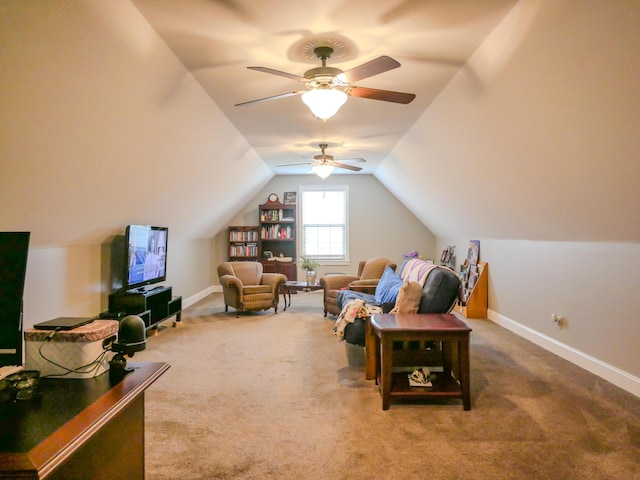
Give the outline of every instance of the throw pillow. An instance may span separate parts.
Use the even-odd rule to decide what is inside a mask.
[[[417,282],[410,281],[404,284],[399,290],[395,306],[390,313],[417,313],[420,305],[421,297],[422,299],[423,287]]]
[[[377,285],[375,293],[375,298],[377,303],[382,303],[395,302],[400,288],[403,282],[401,278],[395,274],[395,272],[391,268],[387,266],[384,271]]]
[[[401,277],[402,279],[402,273],[409,260],[409,258],[405,258],[399,268],[398,267],[397,275]]]

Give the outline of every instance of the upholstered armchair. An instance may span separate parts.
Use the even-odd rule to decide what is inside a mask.
[[[280,287],[287,281],[287,276],[276,273],[263,273],[263,266],[260,262],[248,261],[241,261],[237,262],[224,262],[217,267],[219,278],[223,291],[226,313],[231,305],[236,311],[236,317],[240,312],[247,311],[267,310],[273,308],[277,314]]]
[[[324,276],[320,279],[320,283],[323,288],[324,294],[324,317],[328,313],[335,315],[339,315],[341,310],[337,303],[337,296],[340,290],[345,288],[355,290],[373,293],[383,273],[386,266],[390,266],[395,271],[396,265],[391,260],[385,257],[377,257],[366,260],[360,260],[357,275],[334,275]]]

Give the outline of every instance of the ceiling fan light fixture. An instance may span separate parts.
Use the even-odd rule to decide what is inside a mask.
[[[325,179],[333,172],[334,168],[333,166],[326,164],[322,164],[324,165],[317,165],[313,167],[311,171],[316,174],[321,178],[324,180]]]
[[[316,88],[302,93],[302,100],[309,108],[314,116],[324,121],[336,114],[339,109],[346,101],[348,96],[344,91],[332,88]]]

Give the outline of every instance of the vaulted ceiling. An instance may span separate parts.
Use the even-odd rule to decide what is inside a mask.
[[[306,173],[310,166],[278,167],[308,161],[324,139],[329,145],[328,152],[338,158],[365,157],[363,173],[372,173],[437,235],[476,235],[499,238],[606,241],[640,240],[640,222],[625,223],[619,216],[638,219],[640,201],[633,185],[640,180],[638,161],[632,159],[640,146],[631,133],[640,120],[637,89],[639,35],[633,21],[640,20],[638,4],[628,0],[618,2],[527,0],[282,0],[265,2],[200,0],[180,1],[131,0],[138,9],[274,174]],[[326,63],[346,71],[385,54],[399,61],[401,67],[355,82],[360,86],[417,94],[415,100],[407,105],[353,97],[322,127],[297,95],[238,107],[238,103],[305,89],[296,80],[245,68],[256,65],[298,75],[320,64],[312,52],[315,45],[333,45],[337,54]]]
[[[360,86],[417,94],[409,105],[353,97],[325,124],[324,138],[335,158],[365,157],[363,174],[372,174],[436,236],[563,241],[640,242],[640,90],[637,86],[640,75],[640,3],[635,0],[373,0],[183,0],[41,1],[0,0],[0,197],[2,230],[33,229],[33,245],[96,244],[128,223],[145,222],[167,225],[186,238],[211,238],[247,206],[274,175],[305,174],[310,166],[279,167],[319,153],[324,128],[297,96],[237,107],[242,102],[302,89],[294,79],[245,68],[256,65],[298,75],[320,64],[310,53],[314,45],[329,43],[337,52],[327,63],[345,71],[386,54],[402,66],[356,82]]]
[[[372,173],[393,149],[399,140],[424,112],[454,75],[465,66],[468,59],[514,4],[516,0],[407,0],[221,1],[204,0],[176,1],[132,0],[136,7],[264,161],[278,174],[305,173],[311,168],[307,165],[286,168],[277,166],[311,161],[306,158],[320,153],[319,143],[328,143],[327,152],[337,158],[365,158],[362,173]],[[402,65],[398,68],[358,81],[355,85],[417,94],[415,100],[408,105],[351,97],[338,113],[323,126],[297,96],[240,107],[233,106],[242,102],[305,89],[301,84],[291,79],[247,69],[248,66],[261,66],[298,75],[321,64],[313,52],[314,46],[332,46],[335,51],[326,64],[345,71],[383,55],[392,57]]]

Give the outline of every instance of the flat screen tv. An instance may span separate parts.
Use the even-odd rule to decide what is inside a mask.
[[[23,301],[30,236],[30,232],[0,232],[0,366],[13,365],[22,365],[23,356],[22,339],[23,326],[22,322],[23,308]]]
[[[130,225],[126,227],[125,246],[126,250],[123,289],[130,290],[145,291],[145,286],[165,281],[166,275],[168,228],[145,225]]]

